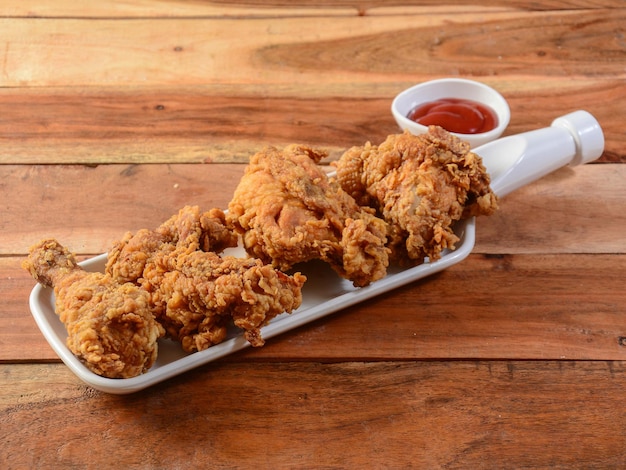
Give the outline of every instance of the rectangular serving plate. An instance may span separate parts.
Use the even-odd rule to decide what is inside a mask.
[[[580,147],[583,137],[589,148],[584,156],[583,163],[601,156],[603,138],[602,131],[595,118],[584,111],[577,111],[554,121],[551,127],[505,137],[479,147],[473,151],[480,155],[491,179],[492,190],[500,197],[549,173],[562,166],[573,163],[584,152]],[[391,267],[386,277],[363,288],[354,288],[349,280],[341,279],[324,263],[307,263],[300,269],[308,278],[303,288],[303,301],[301,306],[290,315],[282,313],[261,330],[263,337],[268,339],[340,310],[443,270],[465,259],[472,252],[475,242],[475,217],[455,224],[454,232],[460,239],[454,251],[445,251],[440,259],[407,269]],[[151,369],[143,375],[127,379],[110,379],[98,376],[87,369],[65,346],[67,332],[55,313],[53,290],[37,285],[30,294],[30,309],[44,336],[58,355],[78,377],[96,389],[115,394],[123,394],[135,392],[249,346],[240,331],[234,328],[225,341],[204,351],[189,354],[182,351],[179,345],[169,340],[160,340],[158,359]],[[103,270],[106,262],[106,253],[81,263],[86,270]],[[245,256],[244,250],[240,247],[230,254]]]
[[[454,251],[445,250],[440,259],[407,269],[391,267],[386,277],[362,288],[355,288],[350,281],[340,278],[327,264],[320,262],[311,262],[298,266],[298,270],[308,277],[302,291],[303,302],[299,308],[290,314],[279,315],[261,330],[263,338],[267,340],[278,335],[348,307],[438,272],[465,259],[472,251],[475,241],[475,217],[455,224],[454,231],[460,239]],[[159,340],[158,359],[149,371],[139,376],[126,379],[114,379],[102,377],[90,371],[66,346],[67,331],[55,312],[55,301],[53,291],[38,284],[32,290],[29,300],[32,315],[45,338],[62,361],[82,380],[95,389],[112,394],[128,394],[144,389],[192,369],[250,346],[239,329],[232,327],[226,340],[203,351],[192,353],[185,353],[178,343],[167,339]],[[107,254],[103,254],[80,263],[83,268],[89,271],[104,271]],[[228,255],[246,256],[242,247],[228,250]]]

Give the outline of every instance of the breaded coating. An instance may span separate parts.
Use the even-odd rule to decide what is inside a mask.
[[[108,254],[106,270],[120,282],[136,282],[142,275],[146,264],[155,253],[162,253],[173,252],[177,246],[184,246],[190,250],[200,250],[210,252],[221,253],[224,249],[237,246],[238,242],[238,235],[226,226],[224,212],[219,209],[212,209],[206,212],[201,212],[199,206],[185,206],[180,211],[154,230],[144,229],[139,230],[135,233],[127,232],[121,240],[115,242]]]
[[[238,327],[244,330],[244,337],[254,346],[262,346],[264,342],[261,336],[260,329],[276,316],[285,312],[291,312],[300,306],[302,300],[301,289],[307,278],[299,273],[289,276],[258,260],[250,258],[221,257],[211,252],[177,250],[171,254],[157,254],[148,265],[140,282],[142,287],[151,292],[156,303],[163,307],[157,316],[170,337],[180,341],[184,350],[189,352],[205,349],[224,340],[231,320]]]
[[[128,233],[121,241],[115,243],[108,256],[106,271],[116,279],[135,283],[150,294],[150,305],[157,319],[164,327],[168,336],[181,342],[184,350],[188,352],[203,350],[226,339],[228,326],[233,323],[244,330],[244,335],[253,346],[260,346],[264,343],[259,330],[278,314],[295,310],[302,303],[301,290],[306,278],[299,273],[288,276],[257,260],[218,255],[226,248],[237,246],[238,235],[226,227],[224,212],[216,209],[202,214],[197,206],[187,206],[155,230],[142,229],[135,234]]]
[[[158,350],[157,339],[164,334],[164,330],[156,321],[150,308],[148,293],[131,283],[118,283],[107,274],[87,272],[78,265],[73,254],[54,239],[46,239],[32,247],[29,256],[22,264],[40,284],[54,288],[56,312],[68,331],[67,346],[90,370],[99,375],[110,378],[128,378],[136,376],[148,370],[156,359]]]
[[[227,221],[235,227],[242,235],[244,247],[249,254],[284,271],[291,269],[296,264],[315,259],[326,261],[341,276],[352,281],[355,286],[364,286],[385,276],[388,263],[388,251],[386,247],[387,224],[375,215],[371,209],[362,208],[335,182],[331,182],[318,163],[327,154],[307,146],[293,144],[281,150],[269,147],[253,155],[228,207]]]
[[[443,250],[452,249],[459,240],[453,230],[454,221],[477,215],[489,215],[497,209],[497,198],[490,188],[490,178],[479,156],[471,152],[468,144],[439,127],[431,126],[428,133],[415,136],[407,131],[401,134],[390,135],[379,145],[368,144],[348,149],[336,163],[336,179],[343,189],[361,205],[373,208],[385,219],[389,226],[388,238],[393,260],[404,265],[421,264],[427,256],[432,261],[440,258]]]

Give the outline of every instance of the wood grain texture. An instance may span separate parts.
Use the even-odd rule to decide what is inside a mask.
[[[566,10],[581,10],[624,7],[620,0],[595,0],[591,2],[583,0],[551,0],[539,2],[524,0],[494,0],[477,2],[473,0],[448,0],[444,1],[406,0],[397,2],[352,0],[345,0],[340,2],[329,0],[323,1],[307,0],[289,1],[247,0],[243,2],[223,0],[212,1],[204,0],[173,0],[156,2],[149,0],[115,0],[104,2],[93,0],[85,0],[78,4],[70,0],[59,0],[44,3],[31,0],[24,1],[7,1],[0,5],[0,16],[19,17],[77,17],[90,19],[96,17],[112,18],[121,17],[181,18],[203,16],[236,17],[319,16],[340,16],[351,15],[368,16],[402,12],[427,14],[436,11],[459,14],[467,12],[511,9],[531,11]]]
[[[625,9],[608,10],[556,11],[532,13],[515,11],[468,14],[453,17],[449,14],[326,17],[323,28],[306,17],[271,18],[245,22],[229,18],[190,19],[183,21],[158,21],[140,18],[131,20],[31,19],[0,19],[5,48],[0,49],[1,79],[4,86],[137,85],[229,83],[303,86],[308,84],[351,83],[367,80],[372,84],[391,81],[421,81],[430,76],[466,76],[489,77],[505,75],[508,80],[525,77],[623,78],[624,47],[623,42]]]
[[[626,227],[626,201],[623,196],[626,191],[626,176],[623,165],[588,165],[575,168],[565,167],[501,199],[499,211],[490,217],[479,219],[477,223],[477,242],[475,251],[494,254],[523,253],[624,253],[626,249],[626,238],[622,235]]]
[[[31,245],[46,237],[55,237],[78,253],[91,255],[104,252],[127,231],[156,227],[185,205],[198,205],[206,210],[215,207],[226,209],[244,170],[243,165],[102,165],[94,167],[78,165],[0,165],[0,196],[6,209],[0,221],[0,254],[23,255]],[[492,216],[480,218],[477,223],[477,240],[474,252],[495,254],[538,253],[626,253],[626,242],[622,234],[626,231],[626,166],[618,164],[604,164],[562,169],[504,198],[499,212]]]
[[[89,468],[93,462],[107,462],[107,466],[142,469],[195,467],[232,468],[343,468],[347,465],[362,468],[525,468],[620,468],[626,458],[625,410],[614,405],[621,400],[626,382],[625,362],[515,362],[408,362],[397,363],[291,364],[230,364],[205,367],[136,395],[119,397],[101,394],[83,386],[61,365],[0,366],[3,380],[0,384],[0,430],[5,468],[44,467]]]
[[[392,294],[381,304],[378,300],[360,308],[327,338],[326,322],[306,330],[305,338],[293,340],[299,347],[278,348],[278,356],[293,358],[301,354],[315,358],[370,356],[374,358],[428,357],[587,358],[621,359],[624,351],[618,339],[625,335],[620,321],[626,301],[623,286],[626,247],[623,234],[626,229],[624,189],[626,178],[624,166],[615,164],[563,169],[504,198],[500,212],[477,222],[477,242],[472,257],[435,280],[416,284],[413,289]],[[0,245],[10,257],[1,260],[3,274],[4,310],[0,316],[0,330],[4,330],[0,360],[54,360],[55,356],[37,330],[27,308],[27,296],[34,283],[18,266],[30,245],[45,237],[55,237],[83,257],[106,252],[114,241],[128,231],[155,227],[186,204],[225,208],[244,168],[240,165],[104,165],[95,167],[75,166],[6,166],[1,166],[3,198],[11,209],[1,221]],[[370,333],[371,325],[382,328],[377,311],[395,312],[399,317],[389,319],[385,335]],[[431,313],[416,323],[413,310],[406,311],[407,298],[418,312],[426,301]],[[467,310],[465,303],[458,304],[456,291],[478,302],[475,310]],[[447,318],[460,315],[462,328],[451,333]],[[400,330],[413,332],[401,343],[394,338],[399,324]],[[597,295],[597,300],[576,301],[577,295]],[[266,349],[256,354],[261,358],[277,354]],[[333,343],[346,343],[345,351],[340,352]],[[481,298],[491,291],[494,297],[490,302]],[[606,254],[605,258],[575,254]],[[71,222],[58,214],[71,214]],[[425,335],[419,343],[414,335]],[[465,330],[469,324],[478,330]]]
[[[267,145],[280,146],[295,142],[313,145],[330,152],[329,160],[336,160],[347,148],[369,142],[380,143],[390,134],[400,132],[389,109],[393,96],[413,83],[373,86],[363,82],[348,86],[265,87],[253,86],[198,86],[177,88],[103,87],[90,88],[77,95],[69,88],[0,88],[0,106],[11,111],[0,115],[0,163],[13,164],[194,163],[246,163],[251,155]],[[605,135],[605,151],[599,162],[626,162],[626,134],[614,116],[621,112],[626,93],[623,80],[592,80],[574,80],[566,86],[546,79],[539,90],[533,85],[493,81],[493,85],[504,94],[513,110],[513,116],[505,136],[549,126],[554,118],[577,109],[586,109],[598,119]],[[549,103],[538,108],[537,102]]]
[[[419,359],[529,359],[626,360],[626,292],[623,287],[626,276],[626,255],[475,255],[439,274],[396,290],[270,340],[263,348],[255,348],[242,353],[249,361],[369,361]],[[17,259],[0,259],[0,275],[13,277],[0,286],[4,301],[0,317],[1,344],[0,361],[58,360],[39,332],[28,310],[27,297],[35,282],[24,272],[16,271]]]
[[[606,151],[601,161],[621,162],[625,160],[626,135],[614,116],[620,113],[626,96],[623,66],[626,56],[623,26],[626,10],[496,11],[453,15],[436,9],[379,16],[329,15],[322,30],[307,17],[277,15],[246,22],[227,16],[181,19],[33,18],[0,18],[4,47],[0,49],[0,107],[11,111],[0,114],[0,163],[146,163],[243,162],[263,146],[300,142],[321,146],[337,158],[345,148],[368,141],[378,142],[398,130],[388,109],[396,93],[415,83],[443,76],[471,76],[497,88],[509,101],[514,111],[507,135],[547,126],[555,117],[576,109],[587,109],[600,121],[606,136]],[[121,10],[146,7],[144,2],[119,5]],[[207,7],[202,2],[190,2],[191,8]],[[81,94],[74,94],[72,86],[82,86]]]
[[[626,459],[626,414],[622,403],[626,381],[626,216],[626,142],[624,106],[626,99],[626,7],[622,0],[476,1],[296,0],[265,1],[151,0],[7,0],[0,3],[0,379],[0,468],[396,468],[469,469],[622,468]],[[381,140],[398,129],[388,110],[394,95],[417,82],[448,76],[478,79],[502,92],[512,109],[508,135],[548,126],[555,117],[584,108],[598,119],[605,133],[605,151],[597,164],[562,169],[502,199],[500,212],[477,222],[477,243],[469,258],[443,272],[269,340],[264,348],[244,350],[131,396],[112,396],[94,391],[73,375],[48,346],[29,313],[28,296],[34,282],[19,265],[30,245],[43,237],[54,236],[85,258],[103,252],[126,231],[157,225],[186,204],[225,208],[251,154],[265,146],[301,142],[324,148],[334,160],[348,147]]]

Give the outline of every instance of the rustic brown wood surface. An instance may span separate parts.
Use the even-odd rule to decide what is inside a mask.
[[[0,5],[0,433],[0,468],[600,468],[622,468],[626,463],[626,189],[626,7],[622,1],[341,1],[310,2],[129,0],[41,2],[8,0]],[[251,154],[265,146],[301,142],[327,149],[330,162],[352,145],[380,141],[398,129],[388,109],[394,95],[414,83],[449,75],[477,79],[497,88],[508,100],[513,114],[506,136],[546,126],[557,116],[582,108],[594,114],[605,132],[605,152],[596,162],[580,167],[564,168],[502,199],[499,213],[477,221],[477,242],[470,257],[449,269],[269,340],[264,347],[244,350],[135,394],[116,396],[93,390],[63,365],[38,330],[27,304],[34,282],[20,266],[29,246],[44,237],[55,236],[83,259],[104,252],[127,231],[156,226],[186,204],[225,208]]]

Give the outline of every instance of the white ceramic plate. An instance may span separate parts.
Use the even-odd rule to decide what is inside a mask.
[[[261,330],[265,340],[350,306],[435,273],[459,262],[470,254],[475,242],[475,222],[473,218],[456,224],[455,233],[461,238],[455,251],[446,251],[439,260],[408,269],[391,268],[386,277],[363,288],[355,288],[350,281],[341,278],[323,262],[310,262],[297,267],[308,278],[303,288],[303,301],[301,306],[291,314],[280,314]],[[62,360],[79,378],[94,388],[108,393],[123,394],[135,392],[249,346],[238,328],[233,328],[225,341],[201,352],[185,353],[178,343],[167,339],[159,341],[158,359],[151,369],[142,375],[127,379],[112,379],[99,376],[88,369],[72,354],[65,344],[67,333],[55,312],[53,290],[36,284],[30,295],[30,309],[35,320],[47,341]],[[106,253],[80,263],[87,271],[103,271],[106,261]],[[230,249],[227,254],[245,256],[244,248]]]
[[[553,120],[551,127],[502,138],[481,146],[473,151],[480,155],[492,181],[491,187],[498,196],[503,196],[565,165],[576,165],[593,161],[602,154],[604,143],[602,130],[595,118],[585,111],[577,111]],[[461,261],[471,253],[475,242],[475,218],[456,224],[455,233],[460,239],[455,250],[444,252],[439,260],[408,269],[390,269],[386,277],[364,288],[354,288],[351,282],[342,279],[323,263],[308,263],[299,269],[309,278],[303,288],[302,306],[290,315],[284,314],[277,317],[262,329],[263,338],[268,339],[332,313],[435,273]],[[233,328],[227,340],[204,351],[188,354],[183,352],[177,343],[167,340],[160,340],[158,359],[151,369],[143,375],[127,379],[111,379],[98,376],[87,369],[65,346],[66,331],[55,313],[52,289],[36,285],[30,296],[31,312],[46,339],[65,364],[79,377],[94,388],[111,393],[122,394],[135,392],[249,346],[239,330]],[[106,253],[80,264],[87,270],[103,271],[106,261]],[[244,256],[244,250],[239,248],[228,254]]]

